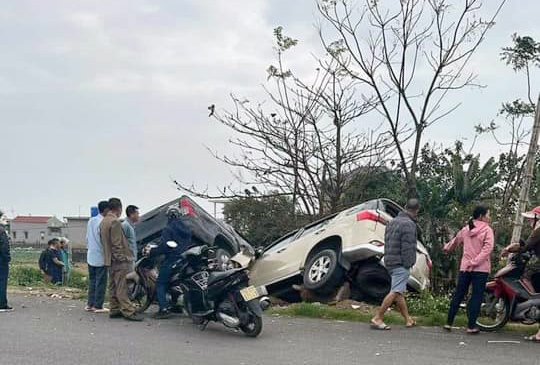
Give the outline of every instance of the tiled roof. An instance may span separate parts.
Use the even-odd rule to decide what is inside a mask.
[[[53,218],[49,216],[18,216],[15,218],[10,222],[15,223],[20,223],[39,224],[47,224],[50,218]]]

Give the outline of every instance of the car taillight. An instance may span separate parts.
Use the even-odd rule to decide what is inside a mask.
[[[385,219],[379,214],[373,211],[372,211],[366,210],[368,211],[363,211],[358,213],[356,216],[356,220],[359,221],[363,221],[367,220],[385,224],[387,223]]]
[[[431,274],[433,265],[431,259],[427,258],[427,265],[429,269],[430,274]]]
[[[182,199],[180,202],[180,208],[184,209],[188,213],[185,215],[192,217],[196,217],[195,209],[194,208],[190,201],[187,199]]]

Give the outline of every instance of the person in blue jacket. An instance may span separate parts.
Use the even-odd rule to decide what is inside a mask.
[[[192,236],[191,228],[182,220],[184,215],[179,207],[175,206],[170,206],[166,212],[168,220],[167,226],[163,229],[160,244],[151,250],[149,254],[153,256],[160,255],[165,255],[165,259],[161,264],[157,281],[157,297],[159,305],[159,311],[153,316],[157,319],[164,319],[170,317],[170,306],[167,300],[167,290],[173,264],[179,260],[182,254],[190,247]],[[171,247],[166,243],[170,241],[176,242],[177,247]]]

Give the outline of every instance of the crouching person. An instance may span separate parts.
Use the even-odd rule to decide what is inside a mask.
[[[143,321],[142,317],[137,314],[134,306],[129,299],[126,276],[132,271],[134,258],[128,242],[123,232],[122,226],[119,218],[122,213],[122,205],[120,200],[112,197],[109,201],[109,212],[103,219],[100,226],[101,234],[101,240],[103,244],[105,266],[110,267],[110,318],[116,318],[123,317],[128,320],[135,321]]]
[[[417,324],[412,317],[408,314],[408,309],[404,295],[406,291],[407,284],[410,274],[410,270],[414,265],[416,261],[417,235],[417,228],[416,221],[420,207],[418,200],[414,199],[410,199],[406,206],[406,211],[402,212],[387,225],[385,233],[385,265],[389,272],[391,277],[391,289],[389,294],[385,298],[380,308],[371,322],[371,328],[379,330],[388,330],[391,328],[384,323],[384,316],[387,310],[395,303],[406,322],[406,327],[412,327]]]

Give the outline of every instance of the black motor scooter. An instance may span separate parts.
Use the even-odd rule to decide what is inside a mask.
[[[249,286],[249,278],[247,269],[243,268],[222,271],[212,270],[209,257],[213,252],[206,246],[198,246],[190,249],[183,253],[182,257],[186,265],[180,285],[183,296],[184,309],[203,330],[210,321],[219,322],[230,328],[239,329],[250,337],[256,337],[261,333],[263,324],[262,319],[262,308],[267,308],[266,303],[262,304],[260,298],[268,294],[264,286],[257,287]]]

